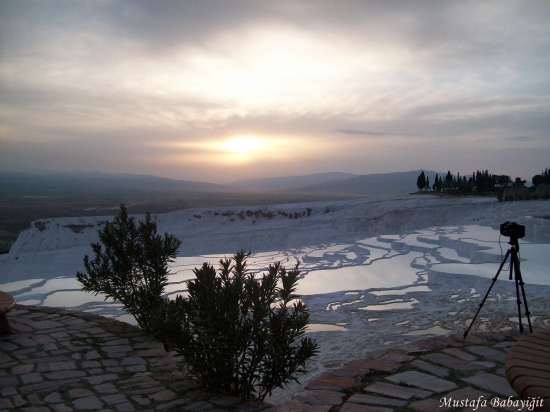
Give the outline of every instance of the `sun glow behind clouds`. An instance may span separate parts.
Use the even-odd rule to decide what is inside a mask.
[[[266,146],[265,143],[257,139],[249,137],[238,137],[227,141],[222,144],[223,148],[231,151],[238,154],[243,155],[253,151],[256,151]]]

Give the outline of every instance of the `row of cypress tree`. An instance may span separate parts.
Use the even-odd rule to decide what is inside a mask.
[[[417,186],[420,191],[424,191],[429,190],[437,192],[460,194],[476,193],[477,194],[488,194],[500,191],[506,188],[513,187],[524,186],[526,181],[517,176],[513,182],[509,175],[502,175],[492,174],[487,170],[482,171],[478,170],[468,177],[462,176],[458,172],[457,177],[449,171],[445,176],[436,174],[434,182],[430,185],[429,177],[422,171],[417,179]],[[550,173],[547,169],[539,175],[535,175],[532,179],[533,186],[536,186],[541,183],[546,183],[550,184]]]

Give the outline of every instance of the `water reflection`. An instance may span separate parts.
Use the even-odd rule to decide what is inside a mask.
[[[289,269],[299,262],[301,273],[297,293],[304,296],[320,296],[323,311],[336,318],[334,322],[318,322],[324,325],[336,325],[339,314],[359,309],[366,311],[385,311],[395,309],[411,310],[419,302],[415,297],[386,303],[376,298],[387,296],[403,296],[416,293],[430,293],[433,289],[434,279],[449,279],[466,275],[472,278],[493,278],[501,258],[501,247],[498,243],[499,231],[488,227],[472,226],[436,227],[399,235],[385,235],[338,244],[328,244],[278,251],[255,253],[248,259],[249,269],[254,272],[263,272],[273,263],[280,262]],[[58,277],[47,279],[38,278],[1,284],[0,288],[14,295],[19,303],[73,308],[116,317],[134,323],[119,307],[100,295],[96,296],[80,291],[80,285],[74,277]],[[207,262],[217,267],[220,259],[230,258],[233,253],[185,257],[177,257],[170,268],[169,283],[165,290],[165,297],[172,298],[179,294],[187,295],[187,281],[194,278],[193,269]],[[521,267],[524,280],[527,284],[550,285],[547,269],[550,264],[550,244],[521,242]],[[480,295],[472,288],[469,294],[456,293],[446,297],[459,304]],[[514,300],[513,296],[491,296],[490,299]],[[507,272],[500,275],[502,280],[507,279]],[[503,253],[508,245],[503,244]],[[339,292],[339,298],[332,297]],[[332,330],[342,330],[340,326]]]

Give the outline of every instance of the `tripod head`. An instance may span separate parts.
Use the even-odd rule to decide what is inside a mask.
[[[519,244],[518,237],[515,236],[511,236],[509,242],[507,242],[519,252]]]

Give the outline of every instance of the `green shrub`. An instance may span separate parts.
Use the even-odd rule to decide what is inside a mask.
[[[278,263],[270,266],[267,273],[258,278],[247,270],[246,258],[251,254],[240,251],[231,259],[220,260],[220,267],[217,273],[213,266],[206,263],[199,269],[194,269],[195,279],[188,282],[188,299],[179,295],[159,312],[157,320],[159,328],[155,334],[169,349],[173,349],[183,357],[182,367],[208,387],[261,401],[277,387],[282,387],[292,381],[297,381],[296,374],[303,373],[306,360],[317,354],[317,344],[309,338],[302,337],[309,319],[309,313],[305,305],[293,294],[299,273],[298,266],[288,272]]]
[[[150,333],[154,328],[151,322],[154,314],[165,302],[162,294],[167,283],[168,263],[172,262],[181,243],[175,236],[166,234],[162,237],[157,234],[157,225],[147,212],[145,221],[141,221],[137,225],[135,218],[128,216],[125,206],[121,205],[119,215],[115,216],[112,223],[106,222],[103,228],[98,231],[100,243],[91,244],[95,257],[91,261],[87,255],[83,258],[86,273],[77,272],[77,280],[83,285],[82,290],[96,294],[100,293],[122,303],[127,311],[134,316],[140,327]]]

